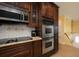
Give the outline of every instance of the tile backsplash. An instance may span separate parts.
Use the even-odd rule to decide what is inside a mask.
[[[21,37],[26,36],[31,36],[31,31],[35,29],[27,26],[28,25],[20,24],[2,24],[4,25],[0,25],[0,39],[9,38]]]

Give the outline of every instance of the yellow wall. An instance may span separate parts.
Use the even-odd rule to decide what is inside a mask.
[[[69,17],[65,17],[64,20],[64,33],[66,33],[69,37],[71,40],[71,36],[72,28],[72,21]]]
[[[64,32],[67,33],[71,33],[71,19],[67,18],[69,17],[64,17]]]
[[[79,20],[76,20],[71,23],[73,23],[72,27],[73,25],[72,29],[73,28],[72,32],[74,33],[78,33],[79,35]]]
[[[69,38],[68,40],[64,33],[67,33],[70,39],[71,39],[71,33],[72,31],[71,26],[71,22],[70,18],[65,16],[61,16],[60,18],[59,16],[59,43],[69,45],[71,45]]]
[[[59,43],[63,43],[64,35],[64,16],[60,16],[62,17],[59,17]]]

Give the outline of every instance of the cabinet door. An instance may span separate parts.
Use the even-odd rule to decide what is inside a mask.
[[[19,57],[32,57],[33,55],[32,47],[32,43],[30,41],[29,43],[25,43],[25,45],[23,46],[21,46],[21,50],[14,55],[12,56]],[[18,50],[18,49],[17,48],[17,50]]]
[[[30,3],[32,4],[31,9],[31,15],[30,19],[31,17],[29,25],[32,27],[37,27],[38,25],[38,4],[36,3]]]
[[[54,14],[54,10],[52,4],[50,3],[42,3],[42,5],[41,12],[42,16],[50,18],[53,18]]]
[[[48,12],[47,7],[48,9],[48,3],[42,3],[41,8],[41,16],[45,16],[46,17]]]
[[[58,7],[54,7],[54,19],[57,20],[58,20]]]
[[[0,48],[0,57],[19,57],[17,56],[22,57],[27,56],[25,57],[29,56],[32,56],[33,52],[32,54],[32,43],[30,42],[31,43],[27,42],[29,43],[18,44],[9,46],[3,47]]]
[[[35,57],[43,55],[42,54],[42,40],[38,40],[40,41],[34,41],[33,44],[33,49],[34,55]]]
[[[48,17],[50,18],[54,18],[54,8],[52,4],[48,3],[47,14]]]
[[[19,2],[18,1],[17,6],[23,9],[27,9],[27,10],[31,11],[31,3],[29,2]]]

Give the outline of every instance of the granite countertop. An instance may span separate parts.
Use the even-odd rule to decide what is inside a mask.
[[[0,47],[3,47],[11,45],[24,43],[35,41],[39,40],[43,40],[42,39],[41,37],[32,37],[32,40],[28,40],[16,42],[5,44],[1,44]]]

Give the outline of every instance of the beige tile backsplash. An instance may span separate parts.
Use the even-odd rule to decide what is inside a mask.
[[[0,28],[0,39],[7,38],[22,37],[25,36],[31,36],[31,30],[35,28],[33,28],[29,27],[23,24],[8,24],[10,25],[7,24],[5,25],[1,25]]]

